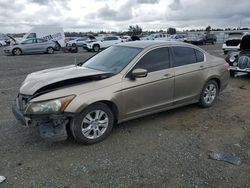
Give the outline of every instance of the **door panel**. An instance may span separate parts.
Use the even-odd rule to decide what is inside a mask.
[[[134,80],[129,79],[125,79],[122,83],[122,95],[123,101],[124,107],[123,105],[124,119],[144,114],[163,109],[171,105],[172,105],[174,92],[174,74],[173,69],[166,69],[164,70],[149,73],[147,77],[143,78],[138,78]]]
[[[175,104],[182,103],[184,103],[195,99],[199,96],[202,89],[204,85],[204,83],[206,79],[206,72],[207,72],[204,66],[204,62],[200,63],[198,63],[177,67],[175,67],[175,81],[174,98]]]

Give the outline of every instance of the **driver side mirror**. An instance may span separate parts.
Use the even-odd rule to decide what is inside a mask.
[[[133,70],[131,74],[131,75],[133,79],[138,78],[142,78],[147,76],[148,72],[146,69],[137,68]]]

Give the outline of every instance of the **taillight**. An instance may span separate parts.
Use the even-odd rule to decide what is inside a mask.
[[[229,69],[230,66],[229,63],[224,63],[224,67],[225,69]]]

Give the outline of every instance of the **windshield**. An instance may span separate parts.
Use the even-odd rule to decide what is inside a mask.
[[[143,49],[131,47],[117,46],[112,46],[107,49],[101,52],[93,57],[83,64],[84,67],[102,71],[105,72],[116,74],[118,73],[129,64],[134,57]]]

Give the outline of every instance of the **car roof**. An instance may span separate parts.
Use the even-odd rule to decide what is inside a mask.
[[[122,43],[117,44],[117,46],[122,46],[131,47],[140,48],[144,49],[150,47],[155,47],[165,45],[170,45],[168,46],[175,45],[188,46],[192,46],[192,47],[194,46],[183,42],[171,41],[164,41],[150,40],[146,40],[144,41],[137,41]]]

